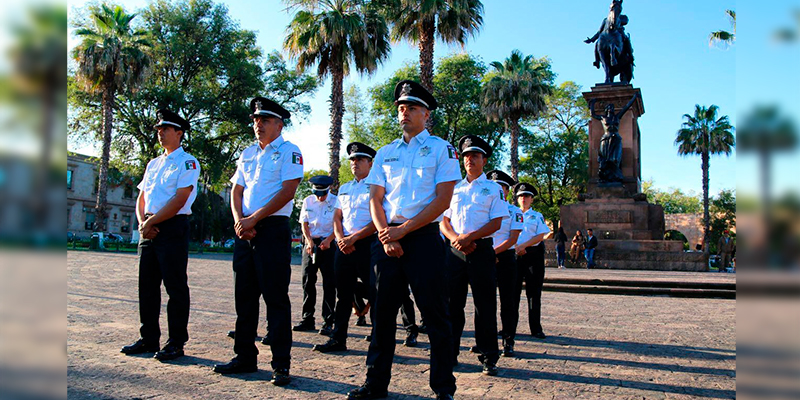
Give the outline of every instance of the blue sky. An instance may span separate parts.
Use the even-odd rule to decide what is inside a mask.
[[[625,31],[630,33],[636,59],[634,86],[641,89],[646,111],[639,121],[642,134],[642,179],[653,179],[659,188],[677,187],[687,191],[701,192],[700,157],[678,157],[673,142],[684,113],[692,113],[695,104],[715,104],[736,123],[738,85],[746,85],[746,77],[737,76],[737,69],[748,68],[754,61],[737,56],[737,45],[728,49],[710,48],[706,39],[711,30],[730,29],[724,10],[736,7],[735,1],[628,1],[624,2],[623,11],[631,19]],[[484,26],[476,38],[469,41],[465,48],[436,43],[436,58],[456,52],[467,51],[487,63],[507,58],[513,49],[538,57],[549,56],[558,81],[573,80],[586,90],[603,79],[603,73],[591,65],[593,47],[581,41],[595,32],[608,9],[609,0],[535,1],[495,1],[485,1]],[[285,30],[291,17],[282,2],[273,0],[254,2],[227,1],[231,17],[244,28],[257,31],[259,44],[265,53],[280,48]],[[329,79],[310,102],[313,112],[309,118],[292,127],[286,136],[300,147],[310,168],[325,169],[327,164],[327,137],[329,122],[327,99],[330,93]],[[417,48],[404,42],[394,44],[391,58],[371,77],[349,76],[344,85],[356,84],[363,89],[383,81],[407,61],[417,62]],[[714,157],[711,161],[711,193],[736,186],[736,172],[749,176],[751,168],[737,168],[735,153],[728,157]],[[148,2],[140,0],[120,1],[129,12],[142,7]],[[86,2],[72,1],[69,8],[82,8]],[[71,145],[70,150],[93,152],[92,148],[78,148]],[[759,93],[759,87],[747,87],[748,91]],[[755,18],[769,18],[763,12]],[[77,42],[71,36],[70,47]],[[787,70],[772,66],[788,75]]]

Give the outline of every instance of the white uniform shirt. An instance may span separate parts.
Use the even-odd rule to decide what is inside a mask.
[[[142,180],[137,187],[144,195],[145,207],[145,213],[155,214],[160,210],[176,195],[177,189],[192,186],[192,192],[183,207],[178,211],[177,215],[192,215],[191,207],[197,195],[197,183],[200,172],[200,165],[196,158],[184,151],[182,147],[180,147],[168,155],[165,153],[149,162]]]
[[[342,185],[339,190],[338,197],[338,203],[339,207],[342,211],[342,222],[344,235],[348,236],[362,229],[372,222],[370,211],[369,199],[370,189],[365,177],[360,182],[355,179]]]
[[[303,159],[299,148],[291,142],[286,141],[282,136],[278,136],[275,140],[261,149],[258,143],[245,149],[237,162],[237,169],[230,181],[235,185],[244,186],[242,205],[243,216],[247,217],[268,203],[282,189],[282,182],[303,177]],[[271,216],[291,216],[293,201],[291,200]]]
[[[493,236],[494,240],[493,241],[494,245],[496,246],[505,241],[508,240],[513,230],[523,230],[524,224],[524,219],[522,211],[517,207],[506,202],[507,210],[507,214],[502,222],[501,227]],[[514,249],[515,245],[514,244],[508,249]]]
[[[508,213],[505,201],[501,197],[502,190],[496,182],[487,179],[484,173],[470,183],[466,178],[456,184],[449,208],[444,212],[444,216],[448,217],[455,233],[459,234],[467,234],[476,231],[491,221],[492,219],[506,217]]]
[[[312,238],[325,238],[334,233],[333,226],[333,218],[335,209],[339,208],[337,196],[329,192],[324,201],[319,201],[316,196],[312,194],[304,199],[301,209],[299,219],[300,223],[308,222],[311,235]]]
[[[524,227],[516,243],[519,244],[529,240],[533,237],[543,233],[549,233],[550,231],[543,218],[542,214],[532,209],[530,209],[523,213],[523,223]],[[541,245],[544,241],[540,241],[536,246]]]
[[[386,190],[383,205],[388,223],[402,223],[416,216],[435,198],[436,184],[462,180],[458,160],[458,155],[454,147],[441,138],[430,135],[425,129],[406,143],[401,137],[378,150],[370,173],[366,179],[366,184],[381,186]],[[441,221],[440,215],[434,221]]]

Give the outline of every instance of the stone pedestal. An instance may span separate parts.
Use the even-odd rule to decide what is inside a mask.
[[[664,212],[661,206],[647,203],[645,194],[640,193],[641,187],[640,134],[637,120],[645,112],[640,91],[630,85],[596,85],[591,92],[582,93],[587,101],[595,100],[595,114],[601,113],[607,103],[612,102],[618,111],[625,106],[635,93],[639,93],[637,100],[620,121],[619,133],[622,139],[623,153],[621,167],[624,179],[621,183],[600,183],[599,179],[598,148],[604,131],[600,121],[592,119],[589,128],[589,179],[586,193],[580,195],[578,203],[562,206],[560,210],[561,223],[570,240],[577,229],[584,233],[591,227],[600,242],[595,256],[598,268],[700,271],[707,270],[701,253],[684,253],[682,241],[663,241],[665,231]],[[555,257],[548,257],[548,265],[553,264]],[[554,247],[553,243],[548,243],[548,248]]]

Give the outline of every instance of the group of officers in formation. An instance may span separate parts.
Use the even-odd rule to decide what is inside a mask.
[[[337,195],[328,192],[333,181],[328,175],[309,179],[314,193],[304,199],[300,215],[303,237],[303,301],[301,322],[292,328],[289,293],[292,239],[289,224],[295,193],[303,177],[303,157],[298,147],[280,135],[291,113],[273,101],[259,96],[250,102],[256,143],[242,152],[232,179],[231,206],[236,237],[233,258],[235,304],[234,359],[213,369],[220,374],[256,372],[258,352],[255,342],[261,296],[266,305],[268,331],[263,340],[272,350],[273,385],[288,385],[293,331],[316,331],[314,316],[317,270],[321,271],[323,286],[321,333],[330,337],[312,349],[322,352],[347,352],[348,325],[354,303],[362,326],[368,313],[372,323],[365,384],[347,393],[349,399],[386,398],[394,355],[397,313],[401,309],[407,333],[405,346],[416,346],[418,330],[413,313],[412,293],[421,314],[421,327],[430,339],[430,385],[438,399],[451,399],[457,388],[453,370],[457,364],[465,317],[468,286],[472,291],[475,310],[475,347],[485,375],[497,375],[500,356],[513,356],[523,280],[525,284],[531,336],[545,338],[540,321],[541,292],[544,275],[544,238],[550,231],[539,212],[530,209],[536,190],[528,183],[518,183],[501,170],[483,171],[493,152],[489,144],[473,134],[460,138],[457,148],[424,129],[430,114],[438,105],[434,97],[415,81],[401,81],[393,92],[403,136],[376,151],[357,141],[346,146],[354,179],[340,187]],[[188,216],[195,198],[200,167],[197,159],[182,150],[181,141],[190,123],[169,110],[160,110],[155,128],[165,153],[148,163],[137,202],[140,237],[139,256],[140,339],[121,350],[127,355],[154,352],[156,360],[170,360],[184,355],[190,302],[187,278],[189,231]],[[169,340],[160,348],[159,311],[162,281],[169,296],[167,308]],[[498,288],[502,329],[498,332],[496,313]],[[506,201],[510,191],[522,209]],[[462,178],[459,159],[463,161],[466,177]]]

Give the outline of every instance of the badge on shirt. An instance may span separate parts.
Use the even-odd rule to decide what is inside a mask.
[[[490,194],[490,192],[488,188],[482,188],[479,194],[483,196],[489,196]]]
[[[456,150],[453,146],[449,145],[448,146],[448,154],[450,159],[458,159],[458,155]]]
[[[303,158],[301,154],[297,152],[293,152],[292,155],[292,163],[295,164],[303,165]]]
[[[185,166],[186,170],[194,170],[197,168],[196,164],[194,160],[189,160],[185,162]]]
[[[271,159],[274,161],[278,160],[280,158],[281,154],[280,152],[276,152],[272,154]],[[302,162],[301,163],[302,165]]]
[[[393,162],[399,161],[399,157],[389,157],[384,159],[384,163]]]
[[[431,149],[429,146],[425,146],[421,148],[420,149],[419,154],[421,157],[425,157],[429,155],[431,153]]]
[[[522,213],[515,213],[515,218],[516,222],[522,223],[523,221],[523,217]]]

